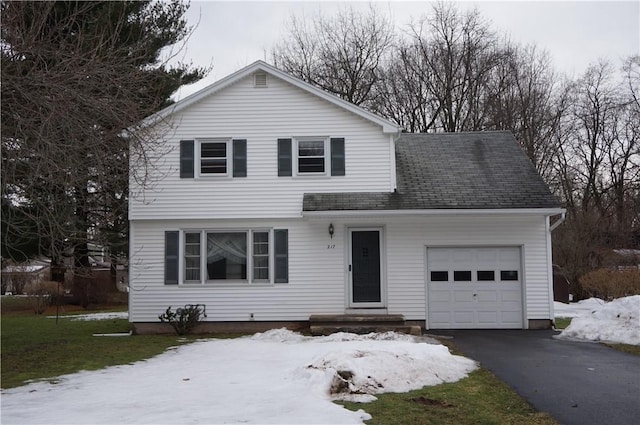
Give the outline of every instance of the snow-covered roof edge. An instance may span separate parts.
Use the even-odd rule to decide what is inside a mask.
[[[402,128],[396,124],[390,121],[342,99],[288,74],[263,61],[259,60],[227,76],[146,118],[141,124],[143,126],[149,126],[196,103],[220,90],[257,71],[262,71],[281,79],[295,86],[349,111],[382,127],[384,133],[399,133]]]

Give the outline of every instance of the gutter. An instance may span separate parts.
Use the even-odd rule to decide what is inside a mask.
[[[565,209],[555,208],[527,208],[525,209],[418,209],[396,210],[335,210],[313,211],[302,211],[302,216],[308,218],[319,217],[317,218],[339,217],[374,216],[378,217],[383,216],[416,216],[453,215],[540,215],[549,216],[562,215],[562,219],[553,224],[553,228],[557,227],[564,219],[565,213]]]

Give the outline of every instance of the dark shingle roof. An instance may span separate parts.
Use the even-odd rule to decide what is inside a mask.
[[[303,211],[361,210],[453,209],[489,209],[560,208],[559,204],[511,133],[507,131],[489,132],[403,134],[396,143],[397,193],[313,193],[304,195]]]

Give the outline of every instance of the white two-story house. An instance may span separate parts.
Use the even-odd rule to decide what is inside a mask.
[[[553,315],[551,232],[564,213],[510,132],[404,134],[397,125],[297,79],[259,60],[149,118],[147,125],[162,126],[167,153],[153,160],[158,182],[144,191],[131,179],[130,220],[130,319],[138,333],[161,330],[158,316],[168,308],[194,304],[206,305],[205,330],[262,329],[279,326],[304,327],[312,314],[362,314],[403,315],[408,322],[427,328],[526,328],[550,326]]]

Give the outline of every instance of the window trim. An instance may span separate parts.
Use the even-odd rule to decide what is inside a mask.
[[[300,177],[323,177],[331,175],[331,155],[330,136],[302,136],[300,137],[292,137],[292,168],[293,176]],[[299,146],[300,142],[312,142],[310,141],[323,142],[324,150],[324,172],[299,172]]]
[[[221,137],[223,138],[212,137],[210,138],[199,138],[195,139],[194,166],[195,178],[220,178],[233,176],[233,138]],[[226,173],[202,173],[201,169],[202,167],[202,163],[201,148],[204,143],[226,143],[226,154],[225,158],[226,166]]]
[[[233,286],[244,285],[251,286],[268,285],[270,286],[275,284],[275,239],[274,228],[267,228],[258,227],[254,228],[213,228],[181,229],[179,241],[179,279],[178,284],[187,286],[206,285],[213,285],[220,286],[229,285]],[[208,279],[207,262],[207,235],[212,233],[244,233],[247,241],[247,248],[246,279]],[[253,254],[254,250],[253,241],[253,233],[268,233],[269,264],[269,277],[267,280],[263,279],[254,279],[253,260]],[[186,262],[185,258],[186,236],[187,233],[198,233],[200,236],[200,281],[186,280]]]

